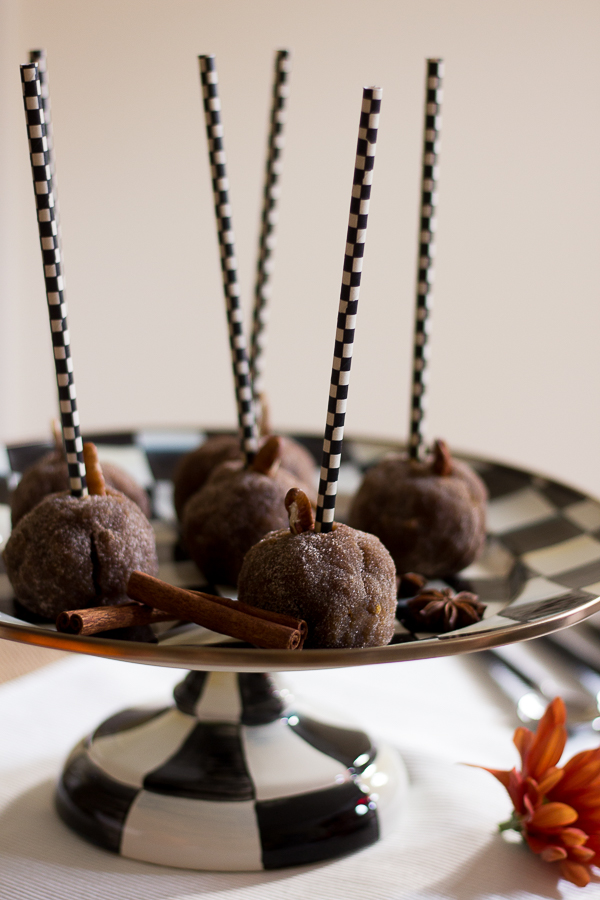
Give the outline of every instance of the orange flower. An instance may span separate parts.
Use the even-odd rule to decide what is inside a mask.
[[[486,769],[503,784],[510,796],[514,809],[511,819],[500,825],[500,830],[514,830],[520,833],[532,851],[548,862],[558,862],[562,877],[583,888],[591,879],[590,865],[600,866],[600,749],[585,751],[575,756],[561,768],[557,767],[565,746],[567,735],[565,726],[566,712],[563,701],[557,697],[547,708],[535,733],[524,727],[517,728],[513,739],[521,758],[521,771],[514,768],[510,771]]]

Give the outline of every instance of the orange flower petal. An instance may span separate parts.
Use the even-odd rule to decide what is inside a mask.
[[[532,743],[528,750],[524,763],[523,772],[539,780],[548,767],[556,765],[560,758],[566,742],[566,731],[565,727],[566,711],[562,699],[557,697],[550,703],[540,721]]]
[[[593,834],[588,837],[586,844],[587,848],[594,850],[595,855],[594,859],[593,864],[600,867],[600,834]]]
[[[548,769],[539,783],[538,788],[540,794],[547,794],[563,778],[564,770],[560,768],[551,767],[553,768]]]
[[[570,796],[577,798],[578,802],[593,809],[597,808],[600,804],[600,788],[593,786],[595,787],[584,788],[579,791],[565,792]]]
[[[591,875],[586,865],[568,860],[561,860],[559,864],[562,877],[579,887],[584,887],[589,883]]]
[[[578,828],[567,827],[561,831],[560,836],[563,843],[568,847],[575,847],[585,844],[588,839],[588,835],[582,830]]]
[[[525,809],[523,805],[523,797],[525,789],[525,785],[520,772],[513,768],[508,774],[508,784],[504,784],[504,777],[505,773],[501,770],[497,770],[485,769],[497,777],[506,788],[514,807],[515,811],[520,815],[525,814]]]
[[[584,764],[592,758],[598,753],[598,750],[588,749],[580,752],[576,754],[566,763],[564,767],[567,772],[571,767],[579,768],[579,766]]]
[[[527,754],[534,740],[534,734],[530,730],[523,726],[519,726],[514,732],[513,741],[521,757],[522,763],[524,763],[526,754]]]
[[[564,791],[572,792],[591,787],[593,783],[597,778],[600,773],[600,759],[585,762],[576,767],[567,768],[567,766],[564,767],[564,782],[561,788]]]
[[[468,766],[482,769],[493,775],[505,788],[508,792],[509,786],[509,781],[511,772],[508,770],[498,770],[474,764],[466,763]]]
[[[528,801],[527,807],[530,812],[542,802],[543,796],[536,781],[528,776],[525,782],[526,787],[525,788],[524,801],[526,796]]]
[[[580,847],[573,847],[569,849],[568,857],[580,862],[590,862],[595,855],[594,850],[587,847],[582,846]]]
[[[527,773],[539,781],[543,778],[547,769],[556,766],[562,755],[567,739],[566,727],[559,725],[547,734],[544,740],[534,743],[527,757]]]
[[[544,830],[551,829],[558,829],[562,826],[570,825],[579,818],[576,810],[564,803],[550,802],[541,806],[536,809],[527,824],[528,828]]]
[[[562,859],[566,859],[567,853],[565,849],[556,845],[548,845],[541,851],[540,855],[541,859],[547,862],[553,862]]]

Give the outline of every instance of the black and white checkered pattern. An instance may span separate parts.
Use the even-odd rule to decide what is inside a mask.
[[[199,56],[200,71],[216,219],[220,251],[223,284],[226,306],[239,424],[244,455],[247,463],[251,462],[257,450],[258,444],[254,404],[240,302],[234,236],[229,198],[229,185],[226,170],[226,161],[221,120],[221,107],[218,92],[218,79],[214,55]]]
[[[331,532],[334,518],[348,391],[365,243],[382,92],[381,87],[363,88],[363,95],[345,254],[326,424],[324,437],[315,526],[317,532]]]
[[[53,182],[53,188],[55,203],[55,217],[59,227],[58,212],[58,203],[56,193],[56,176],[54,150],[53,130],[51,116],[51,109],[48,78],[46,51],[42,49],[29,51],[29,60],[30,64],[37,63],[41,87],[41,96],[42,108],[44,112],[50,169]]]
[[[67,308],[65,303],[61,253],[60,249],[52,178],[44,112],[41,95],[42,91],[37,64],[21,65],[21,76],[26,117],[39,232],[44,269],[45,285],[49,311],[63,435],[69,472],[71,495],[84,496],[87,492],[82,440],[80,433],[69,334],[67,326]]]
[[[171,866],[218,870],[262,870],[314,862],[366,847],[379,837],[378,792],[379,755],[364,732],[331,726],[285,709],[269,675],[191,672],[175,691],[177,707],[125,710],[103,723],[90,737],[75,748],[64,769],[57,791],[57,807],[64,821],[95,844],[124,856]]]
[[[538,621],[562,610],[574,609],[600,593],[600,502],[559,483],[511,467],[470,459],[489,490],[488,519],[488,540],[482,556],[473,565],[441,586],[473,591],[488,605],[483,622],[445,635],[418,634],[415,639],[428,642],[445,641],[477,631],[494,631],[518,622]],[[201,590],[210,589],[205,579],[179,545],[172,500],[171,475],[179,457],[200,441],[199,433],[166,431],[84,435],[98,446],[100,457],[122,466],[150,491],[156,518],[154,524],[159,562],[159,578],[182,587]],[[339,474],[336,519],[345,521],[351,500],[359,485],[364,471],[396,447],[378,442],[359,441],[345,437]],[[0,546],[10,533],[9,490],[22,470],[53,448],[49,442],[0,448]],[[12,590],[0,559],[0,622],[23,626],[23,610],[15,610]],[[206,643],[206,633],[193,625],[157,634],[158,643],[175,644]],[[295,435],[317,458],[321,451],[321,441],[317,436]],[[413,638],[399,625],[393,643]],[[47,622],[26,626],[48,628]]]
[[[259,244],[250,347],[250,371],[254,395],[257,400],[264,391],[263,380],[264,365],[263,356],[266,344],[266,325],[268,317],[267,303],[270,295],[269,281],[272,270],[272,256],[275,245],[275,226],[277,222],[277,203],[279,195],[279,179],[281,172],[281,158],[284,146],[285,107],[288,94],[288,76],[290,69],[290,54],[288,50],[279,50],[276,54],[267,154]]]
[[[409,456],[414,459],[419,458],[424,439],[422,431],[426,382],[427,350],[432,299],[435,222],[437,195],[438,164],[441,118],[443,63],[441,59],[427,59],[422,167],[419,250],[414,337],[412,385],[409,441]]]

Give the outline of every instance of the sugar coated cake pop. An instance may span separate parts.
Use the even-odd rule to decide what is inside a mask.
[[[62,448],[57,447],[25,470],[20,481],[10,496],[11,518],[13,528],[21,518],[49,494],[66,491],[69,489],[69,479],[66,459]],[[102,469],[106,485],[123,493],[139,506],[145,516],[149,518],[151,514],[150,502],[146,492],[128,473],[118,466],[110,463],[103,463]]]
[[[353,527],[363,529],[378,536],[390,552],[399,572],[418,572],[430,578],[456,573],[474,561],[483,549],[486,534],[485,519],[487,492],[482,480],[466,463],[453,459],[443,441],[436,441],[430,458],[424,461],[411,459],[401,454],[390,455],[368,470],[351,506],[349,522]]]
[[[174,490],[174,504],[178,518],[182,520],[184,507],[190,497],[203,487],[210,474],[216,466],[226,461],[243,459],[239,436],[230,434],[210,436],[200,447],[182,457],[175,470],[173,478]],[[280,466],[292,474],[297,482],[307,486],[307,490],[313,491],[312,486],[316,483],[317,469],[312,455],[300,443],[282,435]],[[260,447],[267,441],[269,436],[265,435],[261,440]]]
[[[249,466],[245,468],[242,461],[230,461],[223,463],[214,470],[201,490],[195,493],[185,506],[182,524],[182,537],[187,550],[207,579],[213,583],[235,584],[246,552],[268,532],[282,527],[287,520],[283,502],[287,492],[294,484],[294,478],[280,466],[281,438],[273,436],[267,440]]]
[[[87,443],[84,447],[89,496],[75,497],[64,491],[48,496],[22,517],[12,532],[3,553],[7,573],[19,601],[29,611],[48,618],[54,618],[64,610],[90,607],[116,602],[125,598],[127,582],[132,571],[140,570],[153,575],[157,574],[158,566],[153,530],[147,519],[135,503],[118,490],[105,487],[94,446]]]
[[[268,534],[247,553],[240,574],[238,584],[240,600],[268,611],[283,613],[304,619],[309,627],[305,648],[359,648],[388,644],[393,636],[396,605],[396,574],[392,557],[377,537],[335,522],[332,531],[315,533],[311,504],[303,491],[292,489],[285,500],[289,515],[289,527]]]

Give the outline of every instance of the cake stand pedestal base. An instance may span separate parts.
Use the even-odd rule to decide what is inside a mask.
[[[67,825],[96,845],[130,858],[170,866],[204,870],[250,871],[313,863],[350,853],[374,843],[398,808],[408,780],[401,760],[392,748],[375,747],[364,732],[325,723],[290,708],[285,692],[277,689],[270,675],[256,673],[192,672],[174,689],[175,705],[168,708],[127,709],[109,719],[75,747],[65,765],[56,793],[57,810]]]

